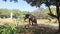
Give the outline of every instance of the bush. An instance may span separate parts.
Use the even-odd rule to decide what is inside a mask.
[[[0,34],[17,34],[23,32],[25,32],[29,30],[29,27],[21,27],[15,26],[11,27],[13,26],[6,24],[2,25],[0,25]]]
[[[19,27],[17,26],[11,27],[10,25],[6,24],[4,25],[0,25],[0,34],[19,34],[17,33],[21,34],[19,33],[25,33],[23,34],[27,33],[40,34],[52,34],[50,32],[40,29],[35,29],[35,27],[24,26],[20,27],[19,25]]]
[[[7,24],[3,25],[0,25],[0,34],[17,34],[17,30],[14,26],[14,28],[10,26]]]

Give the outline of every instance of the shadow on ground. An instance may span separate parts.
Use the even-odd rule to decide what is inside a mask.
[[[26,31],[22,30],[24,31],[23,34],[55,34],[58,30],[58,26],[54,26],[42,24],[34,25],[33,26],[28,24],[21,26],[18,27],[22,28],[22,26],[24,30],[24,27]],[[22,34],[22,32],[18,33],[21,34]]]

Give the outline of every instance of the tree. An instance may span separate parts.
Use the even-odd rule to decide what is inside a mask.
[[[12,11],[13,17],[14,18],[19,18],[24,16],[24,14],[28,14],[29,13],[30,14],[32,12],[25,11],[21,11],[17,9],[12,10],[6,9],[0,9],[0,17],[3,18],[3,17],[8,18],[10,17]]]
[[[9,17],[10,14],[8,9],[0,9],[0,17],[3,17],[1,18],[6,17],[6,18]]]
[[[24,0],[32,6],[35,6],[40,7],[42,3],[43,5],[43,3],[47,5],[45,6],[48,6],[50,12],[49,15],[53,17],[57,18],[57,19],[59,23],[59,31],[57,32],[60,32],[60,13],[59,9],[60,5],[60,0]],[[51,10],[50,7],[52,5],[56,6],[56,14],[58,15],[54,15]]]
[[[50,8],[53,14],[56,15],[57,15],[56,12],[56,8],[54,7],[52,7]],[[47,13],[46,14],[47,18],[48,17],[55,18],[51,16],[48,14],[50,13],[48,8],[45,9]]]
[[[43,5],[43,3],[47,5],[45,6],[48,6],[50,12],[49,15],[53,17],[57,18],[57,19],[59,23],[59,33],[60,31],[60,13],[59,9],[60,5],[60,0],[25,0],[25,1],[33,6],[40,7],[42,3]],[[56,11],[57,15],[55,15],[51,12],[50,5],[52,5],[56,6]],[[10,0],[10,2],[14,1],[17,2],[19,0]],[[8,0],[3,0],[6,1]]]
[[[47,11],[43,8],[39,8],[36,10],[32,11],[32,15],[36,16],[36,18],[41,19],[46,19],[47,17],[47,15],[45,15],[49,12],[45,12]]]

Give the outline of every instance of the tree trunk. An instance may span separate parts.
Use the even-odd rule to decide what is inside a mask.
[[[56,7],[57,19],[59,24],[59,28],[58,32],[60,33],[60,17],[59,6],[59,2],[56,0]]]
[[[45,1],[47,1],[47,5],[49,9],[51,15],[51,13],[52,13],[50,8],[48,0]]]

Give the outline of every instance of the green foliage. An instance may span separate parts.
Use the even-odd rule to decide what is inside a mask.
[[[17,34],[17,29],[12,27],[7,24],[3,25],[1,25],[0,28],[0,34]]]
[[[17,34],[22,32],[26,32],[26,31],[30,29],[27,27],[16,27],[18,26],[14,27],[14,28],[7,24],[3,24],[5,25],[0,25],[0,34]]]
[[[39,19],[40,18],[45,18],[46,10],[44,8],[40,8],[36,10],[31,13]]]
[[[50,8],[53,14],[56,15],[57,15],[56,12],[56,8],[54,7],[52,7]],[[49,9],[47,8],[45,9],[47,13],[46,16],[46,17],[55,18],[47,14],[50,13]]]
[[[40,29],[37,28],[36,30],[35,27],[30,26],[32,27],[27,26],[29,25],[25,26],[15,26],[14,28],[7,24],[3,24],[5,25],[0,25],[0,34],[13,34],[24,33],[24,34],[27,33],[40,34],[52,34],[50,32]]]
[[[31,29],[30,28],[25,26],[23,27],[15,27],[17,28],[19,33],[26,32],[27,32]]]
[[[9,16],[10,13],[9,12],[7,9],[0,9],[0,17],[4,17],[5,15],[5,17]]]
[[[11,11],[13,14],[13,18],[17,18],[20,17],[18,18],[23,17],[23,15],[29,13],[30,15],[30,12],[24,11],[16,10],[12,10],[4,9],[0,9],[0,17],[10,17]]]
[[[39,18],[42,19],[40,18],[45,19],[49,17],[52,17],[47,14],[50,13],[48,8],[44,9],[45,8],[40,8],[38,9],[33,11],[32,14],[38,18],[39,20]],[[51,6],[51,10],[54,15],[56,15],[56,9],[52,7]]]
[[[52,7],[50,8],[53,14],[56,15],[56,8],[54,7]],[[48,8],[44,9],[49,13],[49,9]]]

